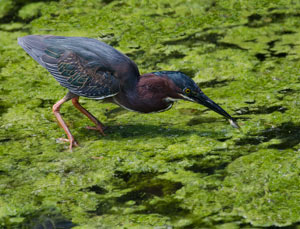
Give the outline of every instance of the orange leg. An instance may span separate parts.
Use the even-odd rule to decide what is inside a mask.
[[[93,129],[97,130],[104,136],[105,136],[104,131],[104,125],[95,117],[88,111],[83,107],[81,105],[79,102],[79,97],[77,96],[73,98],[72,97],[72,102],[75,107],[82,113],[90,119],[96,126],[97,127],[88,127],[88,129]]]
[[[68,127],[64,121],[60,113],[60,108],[62,104],[66,102],[72,98],[68,93],[64,98],[60,100],[55,104],[53,105],[52,109],[55,116],[59,124],[64,130],[67,135],[68,139],[62,139],[63,141],[67,141],[71,144],[70,145],[69,147],[72,152],[72,147],[74,146],[78,146],[78,144],[75,140]]]

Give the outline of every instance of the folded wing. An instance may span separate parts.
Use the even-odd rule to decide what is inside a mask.
[[[50,72],[60,84],[68,89],[73,93],[77,95],[96,99],[100,99],[112,96],[118,93],[121,87],[126,88],[130,88],[137,80],[139,76],[138,70],[134,62],[127,57],[110,46],[102,42],[93,39],[77,37],[40,36],[32,35],[24,37],[18,39],[18,43],[23,47],[25,51]]]

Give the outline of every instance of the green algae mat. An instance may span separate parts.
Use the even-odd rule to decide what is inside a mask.
[[[277,227],[300,228],[300,0],[254,0],[250,1],[222,0],[158,0],[154,1],[138,0],[44,1],[0,0],[0,217],[0,228],[155,228],[159,229],[184,228],[244,228]],[[52,105],[67,93],[49,73],[28,56],[17,44],[17,38],[29,34],[48,34],[68,36],[83,36],[99,39],[125,53],[137,63],[142,73],[161,70],[179,70],[192,77],[204,92],[237,119],[242,128],[242,133],[231,127],[225,119],[202,106],[182,101],[166,112],[146,115],[126,111],[115,105],[85,99],[81,99],[83,105],[108,126],[105,137],[84,127],[92,124],[69,103],[62,106],[62,114],[81,146],[70,152],[67,144],[57,142],[58,138],[65,137],[63,130],[59,128],[51,111]]]

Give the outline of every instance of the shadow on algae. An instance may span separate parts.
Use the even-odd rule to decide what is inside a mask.
[[[46,209],[35,212],[34,212],[26,216],[26,219],[22,222],[22,226],[23,228],[44,229],[55,229],[53,228],[60,229],[67,229],[75,227],[76,225],[69,220],[64,218],[57,210],[53,209]]]
[[[76,1],[1,0],[0,5],[0,187],[0,228],[154,228],[158,229],[187,228],[299,228],[300,216],[300,97],[300,2],[291,0],[255,0],[251,1],[219,0],[190,1],[174,0],[137,1],[105,0]],[[237,119],[242,127],[243,133],[234,130],[221,117],[205,108],[188,102],[179,102],[170,110],[164,113],[144,115],[128,112],[114,105],[82,99],[82,104],[108,126],[106,138],[85,129],[90,123],[70,105],[66,104],[62,109],[63,116],[80,144],[71,154],[67,149],[67,145],[56,143],[56,139],[64,136],[51,112],[51,106],[65,95],[65,90],[41,67],[30,58],[17,44],[17,38],[30,34],[45,34],[92,37],[104,41],[125,53],[136,62],[142,73],[163,70],[179,70],[192,77],[203,91]]]

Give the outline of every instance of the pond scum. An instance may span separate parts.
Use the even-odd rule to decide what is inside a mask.
[[[300,0],[254,0],[250,1],[222,0],[158,0],[154,1],[138,0],[43,1],[1,0],[0,5],[0,223],[0,228],[214,228],[286,227],[291,228],[300,228],[300,11]],[[125,53],[137,63],[142,73],[161,70],[179,70],[191,76],[208,96],[218,103],[238,120],[243,132],[233,129],[225,119],[202,106],[186,102],[179,102],[168,112],[146,115],[128,112],[114,105],[83,99],[83,105],[108,126],[105,137],[84,128],[91,123],[69,104],[64,105],[61,112],[80,144],[72,153],[67,150],[68,144],[56,143],[56,139],[64,136],[63,130],[59,128],[51,111],[52,105],[67,93],[48,72],[31,59],[17,44],[17,37],[30,34],[48,34],[68,36],[81,36],[99,39]]]

